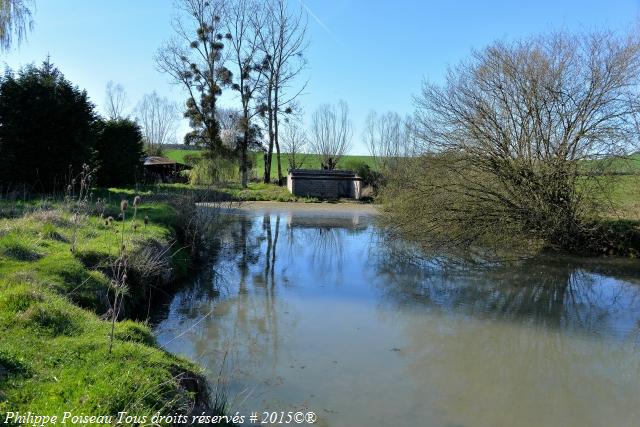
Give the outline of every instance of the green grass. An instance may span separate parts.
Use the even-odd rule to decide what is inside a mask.
[[[105,262],[118,251],[121,237],[121,222],[115,221],[109,225],[96,215],[77,222],[61,203],[36,201],[16,203],[0,200],[4,212],[13,212],[12,217],[0,219],[0,350],[0,419],[7,410],[61,416],[64,411],[96,415],[114,415],[121,411],[144,415],[182,411],[194,397],[192,392],[185,392],[182,376],[195,376],[199,369],[190,363],[169,354],[157,346],[149,328],[142,323],[129,321],[117,322],[113,354],[108,353],[110,324],[99,316],[106,311],[105,296],[109,288],[109,279],[105,274]],[[128,250],[134,251],[151,241],[167,243],[172,236],[171,222],[176,216],[167,203],[143,203],[138,212],[138,219],[149,215],[150,224],[126,235],[125,243]],[[105,213],[116,217],[117,203],[127,192],[104,191],[104,195],[112,200]],[[134,300],[145,293],[132,289],[127,299]],[[75,235],[77,244],[76,252],[71,250]]]
[[[373,156],[355,155],[347,155],[342,157],[337,167],[347,169],[354,168],[355,163],[364,163],[373,169],[377,168]],[[165,154],[167,157],[180,162],[185,162],[185,156],[192,155],[199,155],[202,151],[190,150],[183,150],[176,149],[172,150],[167,150]],[[300,154],[298,161],[304,159],[303,168],[310,169],[320,169],[320,157],[315,154]],[[264,153],[251,153],[254,166],[253,174],[260,179],[264,173]],[[289,165],[287,154],[282,153],[281,158],[282,174],[286,175]],[[272,158],[272,179],[277,178],[277,160],[275,153]]]
[[[239,183],[228,183],[216,185],[212,188],[204,186],[196,186],[188,184],[160,184],[153,187],[159,190],[170,193],[187,190],[194,191],[200,191],[204,194],[209,195],[211,199],[219,201],[268,201],[291,202],[318,202],[319,200],[314,198],[300,197],[293,196],[286,187],[273,184],[269,184],[250,182],[247,189],[243,189]]]

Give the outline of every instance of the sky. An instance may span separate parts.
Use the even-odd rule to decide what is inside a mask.
[[[640,17],[640,0],[587,1],[583,0],[489,1],[369,0],[289,0],[289,7],[304,7],[309,11],[308,24],[309,47],[306,53],[308,66],[302,77],[309,83],[299,101],[304,111],[305,125],[309,124],[310,115],[319,105],[344,100],[349,104],[354,128],[352,154],[368,154],[362,140],[362,129],[367,114],[373,110],[378,112],[395,111],[403,115],[413,112],[413,97],[419,93],[423,81],[443,82],[447,67],[468,58],[473,49],[480,49],[496,40],[513,40],[558,30],[585,31],[603,28],[627,32],[636,27]],[[153,57],[160,46],[172,36],[171,20],[174,13],[174,0],[35,0],[34,28],[25,42],[4,55],[5,66],[15,70],[29,63],[40,63],[49,55],[52,61],[70,81],[87,91],[91,99],[102,113],[107,81],[113,81],[125,87],[130,112],[145,93],[156,92],[183,104],[186,96],[182,88],[173,84],[168,76],[157,71]],[[183,122],[178,133],[179,142],[188,128],[188,123]],[[233,105],[234,99],[226,96],[223,102]]]

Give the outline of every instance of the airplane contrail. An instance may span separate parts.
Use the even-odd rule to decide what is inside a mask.
[[[340,42],[335,35],[322,21],[318,16],[314,14],[312,10],[307,6],[303,0],[298,0],[299,2],[316,22],[317,24],[321,26],[325,32],[331,36],[336,42],[340,43]]]

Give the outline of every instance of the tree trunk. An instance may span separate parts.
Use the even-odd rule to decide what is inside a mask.
[[[247,165],[248,131],[249,130],[245,129],[243,139],[241,150],[241,185],[243,189],[247,187],[248,176]]]
[[[281,162],[281,156],[279,144],[278,133],[278,111],[279,106],[278,93],[278,89],[279,83],[276,83],[274,90],[274,113],[273,117],[274,125],[274,139],[276,150],[277,163],[278,175],[278,185],[281,186],[283,185],[283,180]]]
[[[267,101],[268,123],[269,144],[265,159],[264,183],[270,183],[271,175],[271,167],[274,142],[273,117],[274,117],[273,110],[272,94],[273,90],[271,84],[267,91]]]

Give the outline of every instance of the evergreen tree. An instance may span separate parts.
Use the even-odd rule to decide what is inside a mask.
[[[96,144],[98,170],[97,174],[98,184],[105,187],[114,186],[122,186],[134,184],[140,172],[143,153],[143,137],[140,127],[134,122],[128,119],[116,119],[101,123]]]
[[[3,161],[3,166],[0,170],[0,182],[4,184],[19,183],[31,184],[37,191],[63,190],[70,179],[70,174],[79,172],[83,164],[92,162],[97,118],[93,105],[89,100],[86,92],[72,85],[48,59],[39,68],[31,64],[18,72],[17,76],[12,72],[7,72],[0,83],[0,157]]]

